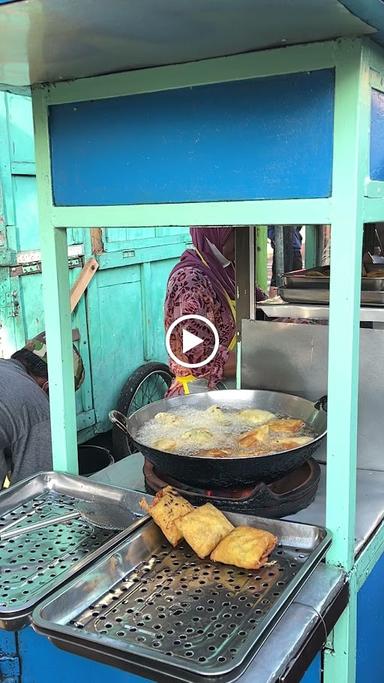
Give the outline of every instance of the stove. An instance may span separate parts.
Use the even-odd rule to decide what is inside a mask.
[[[194,487],[172,478],[157,471],[150,461],[145,460],[143,470],[146,492],[153,495],[165,486],[170,485],[175,488],[194,505],[200,505],[210,501],[219,508],[231,512],[245,513],[272,518],[279,518],[293,514],[305,508],[313,502],[316,494],[320,478],[320,466],[314,459],[310,459],[298,469],[271,483],[257,482],[253,485],[242,488],[206,490]]]

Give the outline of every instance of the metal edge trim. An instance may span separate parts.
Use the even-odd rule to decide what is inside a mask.
[[[278,679],[279,683],[296,683],[301,680],[316,655],[326,645],[324,626],[325,624],[327,635],[331,632],[339,618],[348,604],[349,600],[349,584],[346,579],[339,591],[327,608],[322,616],[322,621],[319,617],[315,626],[299,650],[291,665]]]

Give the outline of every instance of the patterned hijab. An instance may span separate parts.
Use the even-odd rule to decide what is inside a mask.
[[[223,226],[211,226],[207,227],[199,226],[190,227],[190,233],[193,244],[195,248],[186,250],[181,257],[179,262],[172,271],[172,274],[185,267],[191,267],[199,270],[204,273],[212,285],[217,295],[224,305],[228,307],[228,301],[226,295],[231,299],[235,299],[235,270],[233,264],[223,265],[214,253],[211,247],[212,244],[222,255],[224,246],[234,229],[233,227]]]

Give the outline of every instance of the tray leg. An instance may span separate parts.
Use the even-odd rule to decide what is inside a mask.
[[[357,606],[357,593],[351,589],[349,603],[335,626],[328,639],[324,652],[324,683],[355,683],[356,679],[356,628]]]

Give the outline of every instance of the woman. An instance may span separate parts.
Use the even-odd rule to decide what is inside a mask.
[[[190,227],[191,238],[194,248],[186,250],[178,263],[172,271],[168,280],[165,304],[165,330],[180,316],[193,314],[203,316],[212,322],[217,330],[220,342],[218,352],[210,363],[194,369],[185,368],[170,359],[170,367],[176,378],[168,391],[167,396],[191,393],[191,383],[198,379],[203,380],[208,389],[215,389],[220,380],[235,376],[236,362],[235,284],[235,237],[234,228],[217,226],[203,227]],[[183,326],[177,325],[171,337],[171,346],[176,356],[186,363],[199,363],[209,356],[213,346],[211,333],[205,324],[197,320],[188,320]],[[203,343],[192,349],[187,354],[182,353],[182,329],[184,329],[203,339]],[[266,296],[257,289],[256,298],[261,301]]]

